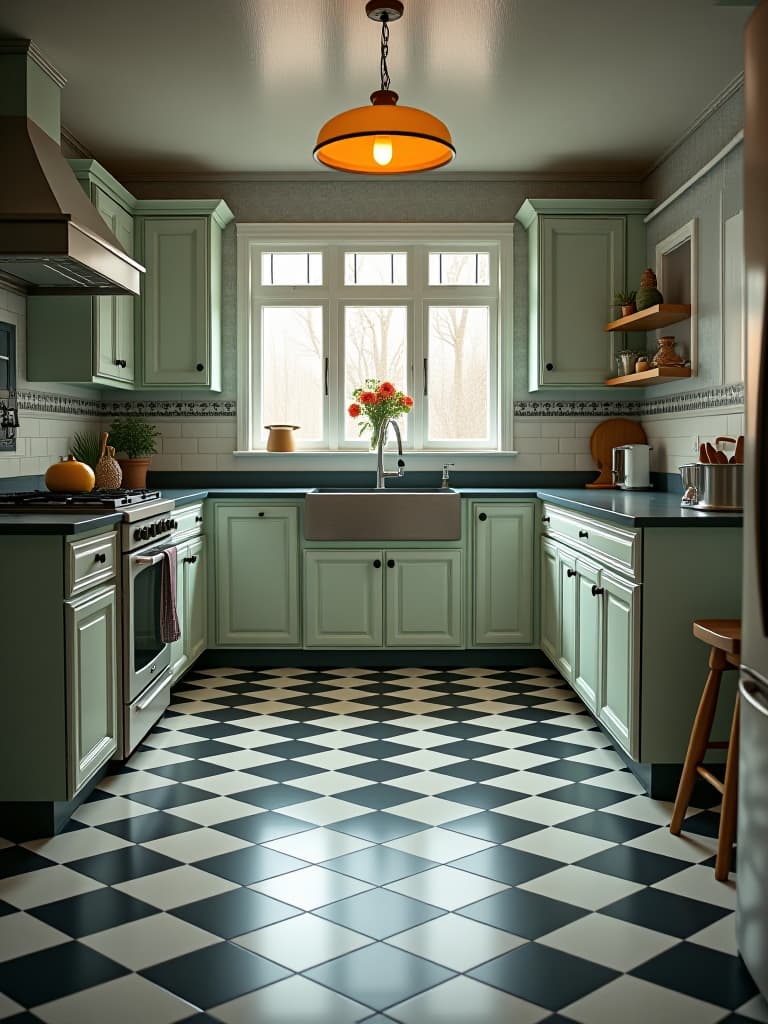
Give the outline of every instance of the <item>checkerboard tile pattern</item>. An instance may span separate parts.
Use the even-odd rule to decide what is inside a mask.
[[[474,1024],[673,1021],[679,1022],[768,1021],[768,1011],[735,952],[733,882],[717,884],[712,871],[718,817],[708,808],[693,809],[683,837],[669,837],[670,805],[649,799],[568,687],[547,669],[252,670],[217,668],[192,672],[177,686],[170,710],[128,763],[102,782],[59,837],[16,844],[0,839],[0,1019],[4,1021],[84,1022],[319,1024],[470,1022]]]

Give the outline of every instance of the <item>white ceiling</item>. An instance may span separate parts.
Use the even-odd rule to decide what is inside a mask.
[[[318,127],[331,116],[347,108],[364,105],[379,82],[379,25],[366,17],[361,0],[4,0],[0,4],[0,36],[30,38],[68,80],[62,96],[62,122],[84,147],[114,172],[311,172],[328,176],[311,158]],[[449,124],[458,153],[451,172],[564,172],[641,176],[742,72],[742,29],[752,7],[748,0],[492,0],[405,0],[405,16],[391,26],[389,70],[402,104],[424,108]]]

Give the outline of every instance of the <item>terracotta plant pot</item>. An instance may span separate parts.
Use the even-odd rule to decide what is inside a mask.
[[[122,487],[129,489],[143,489],[147,486],[146,482],[147,472],[152,458],[147,457],[145,458],[119,458],[117,461],[122,471]]]
[[[621,313],[622,317],[626,317],[631,315],[637,312],[636,307],[634,303],[623,305],[621,307]]]

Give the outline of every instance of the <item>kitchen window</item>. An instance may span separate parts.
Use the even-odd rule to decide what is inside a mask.
[[[414,398],[413,412],[400,421],[404,443],[411,452],[498,452],[511,450],[511,401],[501,401],[511,391],[511,227],[506,225],[268,225],[238,224],[238,450],[243,453],[265,451],[268,423],[299,424],[298,446],[304,451],[365,451],[368,445],[347,413],[353,390],[371,377],[390,381]]]

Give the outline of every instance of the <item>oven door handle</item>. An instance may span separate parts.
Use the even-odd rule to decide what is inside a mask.
[[[138,565],[150,566],[155,565],[161,562],[163,558],[162,553],[150,556],[135,555],[133,559],[134,563]]]
[[[151,687],[141,699],[136,702],[136,709],[143,712],[149,705],[172,681],[172,670],[169,668]]]

